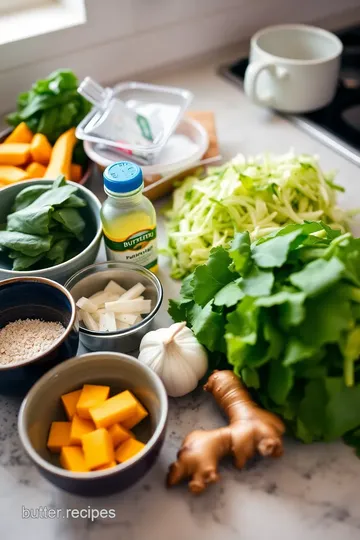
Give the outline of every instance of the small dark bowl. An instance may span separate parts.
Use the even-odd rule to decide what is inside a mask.
[[[38,277],[23,277],[0,281],[0,328],[19,319],[35,318],[47,321],[61,322],[64,327],[63,335],[45,352],[29,360],[7,365],[0,364],[0,392],[24,395],[35,381],[56,364],[73,356],[77,351],[79,340],[79,329],[76,314],[76,307],[72,296],[63,286],[49,279]]]
[[[165,436],[168,408],[167,394],[159,377],[149,368],[131,356],[120,353],[87,353],[67,361],[47,373],[33,386],[21,405],[18,420],[18,428],[21,441],[26,451],[43,476],[58,487],[66,491],[84,496],[94,496],[107,495],[121,491],[133,484],[146,474],[155,462],[163,443]],[[126,462],[110,469],[85,473],[74,473],[60,467],[58,455],[50,454],[46,445],[51,421],[62,421],[66,420],[60,400],[62,394],[81,388],[83,384],[110,385],[112,395],[127,389],[132,391],[149,412],[149,416],[133,429],[135,436],[147,445],[139,454]]]

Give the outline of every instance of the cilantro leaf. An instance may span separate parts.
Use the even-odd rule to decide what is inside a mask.
[[[270,397],[275,403],[280,404],[284,403],[292,387],[293,383],[293,372],[291,368],[282,364],[280,360],[274,360],[270,365],[270,370],[268,384],[268,392]]]
[[[245,295],[256,297],[265,297],[271,294],[271,292],[274,282],[274,274],[270,271],[264,271],[255,266],[251,270],[249,274],[244,277],[241,284],[241,288]]]
[[[305,388],[305,394],[303,399],[300,404],[299,411],[299,418],[307,429],[312,435],[312,439],[321,439],[324,434],[324,428],[326,421],[326,413],[327,395],[324,381],[320,379],[316,379],[308,382]]]
[[[233,265],[236,271],[241,275],[245,272],[251,263],[251,259],[250,236],[247,231],[245,232],[236,234],[229,250],[229,255],[233,261]]]
[[[231,307],[237,304],[245,295],[237,282],[230,282],[230,283],[226,285],[215,294],[214,301],[214,305],[218,306],[222,306]]]
[[[345,270],[344,264],[337,258],[333,257],[329,261],[322,259],[318,259],[311,262],[300,271],[291,275],[290,278],[290,282],[295,286],[302,290],[309,296],[313,296],[324,291],[339,281],[343,275]]]
[[[200,266],[195,270],[191,284],[193,288],[193,296],[196,303],[203,307],[211,300],[217,292],[234,279],[234,273],[229,270],[229,266],[231,262],[229,255],[224,248],[220,247],[212,250],[207,264]]]
[[[324,343],[333,343],[339,341],[343,331],[349,330],[352,323],[352,313],[350,303],[347,299],[343,297],[341,289],[334,288],[313,298],[307,299],[305,303],[306,309],[306,316],[304,320],[294,331],[297,337],[310,346],[320,346]]]
[[[315,354],[317,350],[317,347],[307,345],[295,337],[290,337],[286,349],[283,362],[285,366],[288,366],[301,361],[305,359],[309,358]]]
[[[329,397],[326,409],[326,425],[327,427],[326,440],[333,440],[344,435],[347,432],[360,426],[360,385],[350,388],[346,387],[342,378],[333,377],[325,379],[326,390]]]
[[[210,350],[211,352],[224,350],[224,327],[225,323],[224,316],[220,313],[214,312],[212,309],[213,302],[211,300],[205,307],[199,310],[194,320],[192,329],[199,342]]]
[[[188,299],[181,299],[177,301],[170,299],[169,304],[168,312],[172,319],[176,322],[188,321],[188,314],[187,309],[193,305],[192,301]]]
[[[281,267],[286,262],[291,243],[302,233],[302,229],[300,228],[285,235],[272,238],[264,242],[255,245],[252,250],[252,256],[257,265],[261,268],[268,268]]]

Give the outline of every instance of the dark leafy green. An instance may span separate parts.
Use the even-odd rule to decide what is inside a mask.
[[[28,92],[24,92],[19,95],[17,101],[17,111],[7,116],[7,122],[14,127],[24,121],[33,132],[40,132],[47,136],[47,137],[53,144],[61,134],[70,128],[78,125],[79,123],[90,110],[91,106],[77,91],[78,84],[78,80],[72,71],[68,70],[57,70],[49,75],[48,79],[36,81]],[[84,159],[82,145],[79,145],[76,151],[75,161],[83,165]]]
[[[13,212],[7,216],[6,230],[0,230],[0,250],[6,252],[9,258],[13,263],[13,270],[26,270],[31,268],[48,267],[59,264],[71,258],[80,251],[85,223],[80,211],[87,203],[76,194],[78,189],[67,184],[63,177],[59,177],[52,185],[41,185],[28,187],[19,192],[13,204]]]
[[[252,244],[247,233],[237,234],[230,249],[217,248],[212,250],[209,261],[184,280],[179,301],[170,300],[169,313],[175,321],[186,320],[199,341],[210,351],[210,361],[231,365],[234,370],[255,393],[262,405],[282,416],[290,433],[307,443],[320,440],[327,441],[342,437],[360,453],[360,242],[349,233],[343,234],[320,222],[306,222],[301,225],[290,225]]]

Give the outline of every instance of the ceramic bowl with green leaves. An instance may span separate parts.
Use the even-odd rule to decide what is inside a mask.
[[[63,283],[74,273],[95,261],[100,246],[102,231],[100,216],[101,203],[91,191],[81,185],[60,179],[56,180],[33,180],[21,182],[1,189],[0,202],[0,279],[22,276],[42,276]]]

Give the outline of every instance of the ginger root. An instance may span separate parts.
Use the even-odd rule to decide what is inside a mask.
[[[260,408],[252,399],[242,382],[231,370],[213,371],[203,389],[212,394],[220,407],[224,410],[230,422],[228,426],[208,431],[196,430],[187,435],[177,455],[177,461],[170,466],[167,478],[167,485],[172,486],[189,477],[189,490],[193,493],[201,493],[211,483],[219,481],[218,463],[225,455],[233,454],[236,468],[242,469],[247,461],[258,452],[263,456],[280,457],[283,452],[282,436],[285,430],[283,422],[274,414]]]

